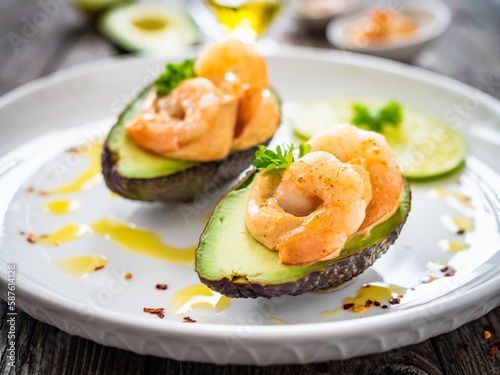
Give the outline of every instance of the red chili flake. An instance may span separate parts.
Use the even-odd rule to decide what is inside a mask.
[[[36,190],[32,187],[28,187],[27,189],[26,187],[26,192],[28,193],[32,193]]]
[[[453,276],[455,273],[454,269],[450,268],[452,267],[445,266],[444,268],[440,269],[440,273],[441,272],[443,273],[445,277]]]
[[[21,231],[18,233],[22,236],[26,235],[27,234],[23,231]]]
[[[124,279],[128,279],[126,280],[132,279],[132,275],[131,273],[127,273],[124,275]]]
[[[144,307],[143,310],[144,312],[154,314],[160,313],[164,311],[166,309],[164,308],[148,308]]]
[[[381,309],[387,309],[388,307],[388,306],[384,304],[385,305],[380,306],[383,308]]]
[[[31,237],[27,237],[26,240],[28,243],[34,244],[36,243],[36,239]]]
[[[457,358],[455,357],[451,357],[450,360],[451,363],[457,363]]]
[[[423,351],[420,351],[420,355],[424,357],[427,357],[427,353]]]
[[[50,191],[44,190],[42,190],[37,193],[42,196],[46,196],[51,194]]]
[[[363,285],[363,287],[367,288],[373,286],[370,284],[367,284]]]
[[[497,354],[498,348],[497,346],[493,346],[490,350],[489,353],[491,356],[495,356],[496,352]]]
[[[458,235],[463,235],[465,232],[465,230],[461,228],[455,233]]]
[[[349,304],[344,304],[343,307],[344,310],[348,310],[356,305],[353,303],[347,303]]]
[[[372,304],[374,302],[371,300],[367,300],[365,303],[365,308],[369,308]]]
[[[459,342],[459,347],[465,350],[467,350],[469,345],[467,343],[463,342],[461,342],[460,344]]]
[[[166,290],[168,287],[168,285],[166,284],[156,284],[156,289],[162,290]]]
[[[165,318],[164,317],[164,314],[162,313],[157,313],[157,316],[161,319]]]
[[[96,266],[94,269],[94,271],[97,271],[102,269],[105,268],[105,265],[98,265],[100,266]]]
[[[398,304],[400,303],[400,299],[398,298],[394,298],[392,299],[388,302],[392,305]]]
[[[191,323],[195,323],[197,321],[195,320],[194,320],[188,316],[184,316],[186,317],[183,317],[183,322]]]
[[[374,305],[377,307],[378,307],[382,304],[378,301],[374,301]]]

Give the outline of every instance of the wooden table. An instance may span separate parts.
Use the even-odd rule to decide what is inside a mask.
[[[307,374],[311,373],[358,374],[500,374],[500,351],[495,355],[488,354],[492,347],[500,344],[500,307],[485,316],[454,331],[412,346],[396,349],[386,353],[341,361],[306,365],[276,366],[262,368],[251,366],[218,366],[206,364],[182,362],[137,354],[96,344],[91,341],[70,335],[36,320],[21,312],[17,323],[17,371],[23,374],[157,374],[161,373],[212,374],[254,373],[263,374]],[[119,53],[118,49],[87,25],[83,17],[65,0],[58,0],[56,10],[49,14],[48,21],[22,40],[17,40],[12,45],[12,33],[22,36],[22,29],[42,8],[39,2],[24,0],[1,0],[0,8],[0,95],[36,78],[65,68]],[[496,0],[471,1],[465,0],[447,0],[453,12],[453,23],[448,32],[430,48],[422,53],[414,60],[414,64],[452,77],[500,98],[500,2]],[[311,35],[301,31],[293,23],[281,21],[271,35],[282,43],[331,48],[323,35]],[[0,327],[0,372],[15,373],[6,369],[6,304],[2,301],[0,305],[2,320]],[[491,338],[485,339],[484,330],[492,332]]]

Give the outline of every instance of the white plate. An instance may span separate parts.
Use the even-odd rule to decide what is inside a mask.
[[[83,203],[81,210],[67,216],[53,216],[42,211],[39,205],[53,198],[26,193],[26,187],[46,188],[57,184],[51,165],[73,165],[61,180],[68,180],[85,169],[87,160],[72,163],[63,150],[104,134],[119,111],[162,67],[161,61],[134,59],[111,59],[80,67],[36,81],[7,95],[0,100],[0,115],[2,126],[0,170],[0,240],[1,296],[7,299],[6,270],[10,262],[18,266],[16,305],[32,316],[70,333],[91,339],[97,342],[146,354],[185,360],[221,363],[257,364],[300,363],[341,359],[383,351],[418,342],[455,328],[486,313],[497,305],[500,299],[498,262],[500,201],[498,197],[498,147],[470,137],[471,155],[457,185],[456,176],[431,184],[413,185],[413,209],[399,240],[374,266],[343,289],[329,293],[318,293],[268,300],[233,300],[229,308],[219,313],[196,309],[188,314],[199,323],[182,323],[179,316],[167,314],[164,319],[142,312],[142,307],[168,307],[171,295],[181,288],[199,282],[192,267],[180,266],[134,254],[121,249],[104,238],[89,234],[79,240],[51,248],[28,244],[18,231],[31,231],[38,234],[54,230],[65,222],[87,223],[111,213],[120,219],[153,229],[162,235],[164,242],[177,246],[195,245],[214,202],[197,202],[196,214],[186,221],[175,205],[150,204],[116,199],[111,200],[103,183],[84,193],[71,194]],[[287,48],[268,57],[271,81],[287,104],[326,95],[394,98],[407,105],[447,120],[465,131],[472,125],[475,134],[496,134],[500,116],[500,103],[487,95],[450,79],[394,62],[349,53]],[[444,185],[470,196],[474,210],[465,210],[475,218],[477,230],[465,236],[472,248],[455,254],[442,254],[435,243],[444,238],[455,238],[441,223],[440,214],[457,212],[446,200],[428,198],[429,188]],[[344,312],[330,320],[321,319],[320,312],[341,307],[343,297],[353,296],[362,283],[382,281],[416,289],[408,292],[399,304],[387,309],[371,309],[363,314]],[[81,280],[67,276],[52,265],[51,259],[95,251],[108,257],[108,267]],[[445,261],[458,270],[455,276],[420,285],[418,280],[426,274],[426,261]],[[292,137],[285,124],[274,143],[279,143]],[[154,288],[156,283],[168,283],[169,289],[162,292]],[[274,326],[271,317],[286,321],[288,325]],[[135,275],[131,281],[123,281],[125,271]],[[496,172],[486,165],[495,163]]]

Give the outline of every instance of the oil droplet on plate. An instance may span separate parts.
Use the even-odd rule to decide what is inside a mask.
[[[103,143],[101,141],[93,143],[87,147],[81,149],[80,155],[85,155],[90,157],[90,165],[87,170],[77,177],[70,183],[49,191],[50,194],[61,193],[68,193],[88,190],[102,181],[101,166],[101,155]]]
[[[459,241],[455,241],[444,239],[440,241],[439,241],[437,245],[441,250],[441,251],[451,253],[458,252],[469,248],[470,246],[469,244]]]
[[[472,232],[475,228],[475,222],[474,218],[470,217],[453,217],[446,214],[442,216],[442,222],[445,227],[451,232],[455,234],[462,234],[466,232]]]
[[[161,237],[157,234],[146,229],[138,228],[133,224],[125,223],[110,217],[88,224],[95,234],[104,236],[125,249],[139,254],[156,258],[183,265],[192,265],[194,261],[194,251],[197,246],[193,246],[186,248],[177,248],[163,243]]]
[[[454,206],[458,209],[464,208],[471,209],[472,207],[471,201],[470,197],[463,195],[463,194],[451,191],[443,187],[437,187],[430,190],[429,193],[430,196],[436,198],[445,198],[450,204]]]
[[[355,312],[363,312],[368,308],[384,302],[397,301],[392,303],[399,303],[399,298],[403,297],[407,290],[407,288],[402,287],[392,284],[376,283],[364,284],[357,292],[356,297],[348,297],[343,300],[344,310],[351,310]]]
[[[53,260],[53,264],[57,266],[60,270],[67,274],[71,276],[78,277],[83,277],[91,273],[99,270],[107,266],[107,259],[103,256],[95,254],[87,254],[89,255],[84,255],[65,258]]]
[[[277,325],[286,325],[289,324],[284,321],[278,318],[272,317],[270,317],[269,320],[272,324]]]
[[[37,244],[51,246],[58,246],[62,243],[72,241],[80,238],[85,235],[88,231],[88,227],[86,225],[74,224],[69,224],[60,228],[54,232],[46,235],[36,236],[35,240]]]
[[[109,192],[108,197],[111,200],[117,199],[120,196],[117,193],[113,192]]]
[[[43,205],[44,210],[50,213],[58,215],[68,214],[74,212],[80,208],[80,202],[76,200],[53,200],[55,201],[48,202]]]
[[[194,309],[198,309],[200,308],[209,310],[217,313],[229,307],[231,303],[231,299],[218,293],[213,291],[203,284],[196,284],[177,291],[171,298],[171,303],[168,310],[173,314],[184,314]]]
[[[326,319],[330,319],[335,317],[338,316],[343,313],[344,310],[341,308],[336,308],[338,309],[331,310],[327,310],[320,312],[320,314],[321,318]]]

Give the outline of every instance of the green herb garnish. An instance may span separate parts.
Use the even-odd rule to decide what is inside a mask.
[[[188,79],[197,77],[194,70],[194,64],[197,59],[188,59],[183,62],[178,64],[168,63],[166,66],[165,72],[162,73],[155,82],[156,87],[158,96],[162,96],[167,95],[174,89],[182,82]]]
[[[402,121],[402,112],[400,104],[394,101],[391,101],[377,111],[369,111],[366,106],[359,104],[354,104],[352,108],[354,115],[351,121],[354,125],[366,128],[369,130],[375,131],[381,133],[386,125],[397,127]]]
[[[255,154],[256,158],[252,164],[256,169],[261,170],[285,169],[296,160],[295,159],[293,154],[294,148],[293,142],[286,151],[286,146],[282,146],[285,150],[284,154],[280,145],[276,147],[276,152],[272,151],[261,145]],[[309,144],[299,144],[299,154],[298,158],[301,158],[310,151],[311,147]]]

